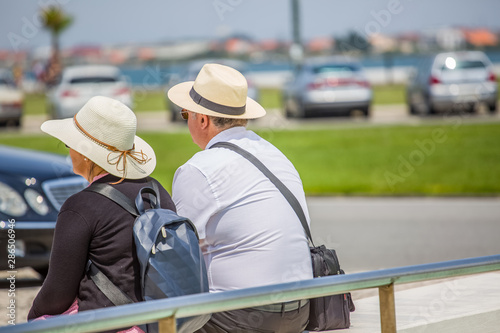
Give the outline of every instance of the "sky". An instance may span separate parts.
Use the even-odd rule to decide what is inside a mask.
[[[0,49],[17,50],[30,50],[50,45],[49,33],[40,27],[38,10],[51,4],[59,4],[63,10],[74,18],[74,24],[60,36],[62,48],[80,45],[112,45],[128,43],[139,43],[144,44],[198,38],[216,38],[236,34],[243,34],[258,39],[292,39],[290,0],[97,0],[38,0],[34,1],[0,0]],[[301,33],[304,41],[315,37],[341,36],[351,29],[367,37],[373,33],[395,34],[401,32],[427,31],[446,26],[484,27],[500,31],[500,0],[300,0]]]

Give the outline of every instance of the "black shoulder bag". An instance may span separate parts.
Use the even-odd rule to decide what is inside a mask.
[[[297,215],[305,231],[307,237],[312,246],[310,248],[314,278],[318,278],[324,276],[344,274],[344,272],[341,268],[335,250],[327,248],[323,245],[316,247],[313,242],[308,224],[304,213],[298,201],[291,191],[258,159],[254,155],[234,144],[227,142],[218,142],[209,148],[226,148],[232,150],[241,155],[257,167],[274,184],[287,200]],[[309,322],[306,328],[309,331],[320,331],[350,328],[350,312],[354,311],[355,307],[350,292],[346,294],[334,295],[316,298],[310,300],[310,309]]]

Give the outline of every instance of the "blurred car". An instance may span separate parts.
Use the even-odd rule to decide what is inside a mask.
[[[307,59],[295,73],[293,79],[283,87],[283,102],[286,117],[307,117],[314,114],[341,113],[349,114],[355,110],[361,111],[364,116],[368,116],[372,98],[372,89],[366,78],[363,68],[358,62],[340,59]]]
[[[9,71],[1,68],[0,73],[0,124],[5,125],[11,124],[17,127],[19,127],[21,123],[21,119],[23,111],[23,106],[24,96],[21,90],[17,88]]]
[[[54,229],[59,209],[68,197],[86,187],[88,183],[84,178],[73,173],[70,158],[60,155],[4,146],[0,146],[0,210],[0,258],[6,259],[0,262],[0,270],[12,270],[23,267],[31,267],[44,276],[47,272]],[[9,230],[12,225],[15,231],[15,262],[8,262],[8,248],[13,242],[9,237]],[[8,265],[14,264],[14,268]]]
[[[257,101],[259,98],[259,91],[248,79],[247,75],[248,69],[247,63],[238,60],[230,59],[204,59],[202,60],[197,60],[187,63],[179,75],[172,75],[167,86],[165,94],[165,99],[167,107],[170,111],[170,118],[172,122],[182,120],[180,113],[181,109],[175,104],[171,102],[167,95],[168,90],[173,86],[179,83],[187,81],[194,81],[199,72],[206,63],[214,63],[228,66],[234,68],[247,77],[248,89],[247,96]]]
[[[407,101],[409,112],[413,114],[432,114],[458,108],[462,108],[469,112],[473,112],[480,103],[486,104],[489,111],[493,113],[497,108],[497,96],[498,86],[491,62],[482,51],[463,51],[442,53],[429,57],[420,62],[409,81],[407,88]]]
[[[129,84],[118,68],[114,66],[94,65],[86,65],[82,66],[72,66],[64,69],[59,83],[48,92],[49,110],[53,118],[65,118],[74,116],[85,103],[92,97],[98,95],[110,97],[119,100],[131,108],[133,103],[132,92]]]

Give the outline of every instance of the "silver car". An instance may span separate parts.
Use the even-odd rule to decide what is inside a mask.
[[[286,84],[283,90],[283,100],[286,117],[305,117],[316,114],[338,113],[349,114],[355,110],[360,111],[364,116],[368,116],[373,94],[371,87],[365,76],[363,68],[358,62],[343,60],[328,60],[330,61],[310,59],[305,62],[295,74],[293,80]]]
[[[412,76],[407,87],[407,101],[409,112],[413,114],[431,114],[458,109],[468,112],[476,111],[478,105],[485,104],[491,113],[495,112],[497,108],[497,97],[498,85],[491,62],[483,52],[477,51],[439,53],[420,62]]]
[[[84,65],[82,66],[71,66],[64,69],[59,84],[48,92],[49,110],[53,118],[65,118],[74,116],[87,101],[92,97],[98,95],[110,97],[119,100],[131,108],[133,103],[132,92],[129,84],[118,68],[114,66],[100,65]]]
[[[24,95],[21,89],[17,88],[9,71],[5,69],[0,69],[0,125],[7,125],[11,124],[18,128],[21,123],[21,119],[23,111]]]

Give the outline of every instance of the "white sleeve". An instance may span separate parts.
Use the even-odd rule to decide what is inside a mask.
[[[195,224],[200,240],[205,239],[206,235],[206,225],[211,216],[218,210],[218,204],[216,200],[205,175],[197,168],[188,164],[186,164],[178,168],[174,176],[172,187],[172,198],[176,206],[178,215],[186,217],[190,219]]]

